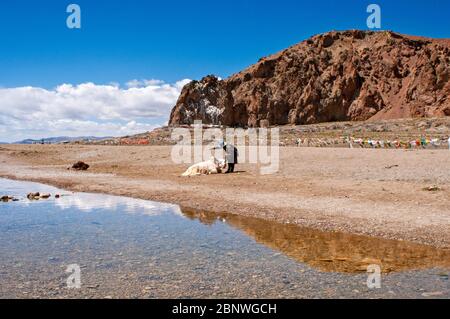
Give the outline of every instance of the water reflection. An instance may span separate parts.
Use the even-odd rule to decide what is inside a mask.
[[[193,220],[198,220],[207,225],[211,225],[217,222],[226,222],[230,225],[243,231],[258,242],[289,256],[294,259],[326,272],[338,272],[349,273],[366,272],[368,264],[380,264],[384,273],[439,267],[450,268],[450,251],[413,243],[340,233],[324,232],[296,226],[277,223],[256,218],[247,217],[224,213],[218,214],[188,210],[183,210],[183,214]]]
[[[182,217],[186,222],[175,232],[182,243],[202,235],[195,233],[205,231],[201,229],[194,230],[187,220],[198,220],[205,225],[212,225],[216,223],[225,223],[233,228],[241,231],[248,237],[252,238],[257,242],[303,263],[325,272],[356,273],[366,271],[368,264],[380,264],[384,273],[431,268],[450,268],[450,251],[413,243],[346,234],[325,232],[253,218],[224,213],[219,214],[186,210],[181,210],[178,206],[174,205],[124,197],[84,193],[72,193],[42,184],[22,182],[0,179],[1,193],[23,198],[20,202],[0,205],[20,205],[27,208],[33,205],[53,205],[63,211],[83,212],[95,214],[96,210],[115,212],[118,217],[121,212],[151,216],[171,216]],[[23,199],[25,191],[67,195],[57,199],[34,201]],[[121,223],[133,224],[134,218],[124,218]],[[218,241],[223,240],[223,234],[213,233]],[[167,227],[167,217],[164,221],[160,220],[161,226]],[[158,238],[162,241],[161,245],[169,245],[164,239]],[[147,228],[152,226],[152,221],[146,221]],[[186,232],[182,238],[181,231]]]
[[[2,179],[0,177],[0,184],[2,188],[0,192],[5,194],[12,195],[17,198],[21,198],[19,205],[28,206],[39,204],[44,204],[53,201],[55,206],[63,210],[68,210],[74,208],[84,212],[91,212],[97,209],[105,209],[110,211],[125,212],[131,214],[137,213],[154,216],[164,213],[169,211],[178,215],[182,216],[180,208],[176,205],[154,202],[146,200],[136,199],[126,197],[95,194],[91,193],[75,193],[64,191],[54,187],[38,183],[26,182]],[[52,194],[51,199],[47,200],[31,201],[26,198],[26,191],[31,192],[47,193]],[[59,198],[53,198],[57,194],[62,196]]]
[[[180,208],[176,205],[160,203],[144,200],[115,196],[99,196],[98,194],[82,193],[76,193],[69,196],[64,196],[54,201],[56,206],[62,209],[67,209],[76,208],[85,212],[90,212],[96,209],[106,209],[112,211],[117,211],[119,210],[131,214],[139,213],[149,215],[159,215],[168,211],[182,215]]]

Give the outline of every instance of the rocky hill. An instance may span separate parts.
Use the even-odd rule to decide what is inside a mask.
[[[228,126],[258,127],[262,126],[292,124],[308,124],[338,121],[382,120],[387,119],[450,116],[450,39],[433,39],[402,35],[389,31],[378,32],[351,30],[353,31],[331,32],[315,36],[274,55],[264,58],[249,68],[224,80],[220,80],[214,76],[208,76],[199,81],[193,81],[185,86],[171,114],[169,124],[173,126],[185,124],[192,124],[194,120],[203,120],[203,124],[220,124]]]

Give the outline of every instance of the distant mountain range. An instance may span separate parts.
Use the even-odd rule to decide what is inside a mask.
[[[88,140],[93,141],[111,138],[112,137],[103,137],[87,136],[73,137],[62,136],[58,137],[52,137],[40,139],[24,139],[26,140],[18,141],[11,144],[43,144],[41,143],[48,144],[56,144],[65,142],[84,141]],[[8,144],[6,143],[1,143],[0,141],[0,144]]]

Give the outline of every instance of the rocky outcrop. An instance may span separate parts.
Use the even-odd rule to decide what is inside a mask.
[[[271,125],[298,124],[310,124],[322,122],[419,117],[450,116],[450,40],[442,39],[431,39],[401,35],[393,32],[354,31],[332,32],[315,36],[281,52],[263,59],[247,69],[224,80],[220,80],[214,76],[208,76],[199,81],[193,81],[185,86],[171,114],[169,124],[173,126],[192,123],[196,120],[202,120],[204,124],[220,124],[228,126],[256,127]]]

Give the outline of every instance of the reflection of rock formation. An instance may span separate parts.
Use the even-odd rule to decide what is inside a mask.
[[[197,219],[208,225],[215,223],[218,219],[222,219],[232,226],[242,230],[257,241],[273,249],[278,250],[290,257],[323,271],[351,273],[365,271],[370,264],[380,264],[384,273],[438,267],[450,267],[450,250],[443,250],[424,245],[400,241],[389,240],[349,234],[324,232],[300,227],[293,225],[286,225],[255,218],[226,214],[218,214],[201,212],[183,211],[184,215],[191,219]]]

